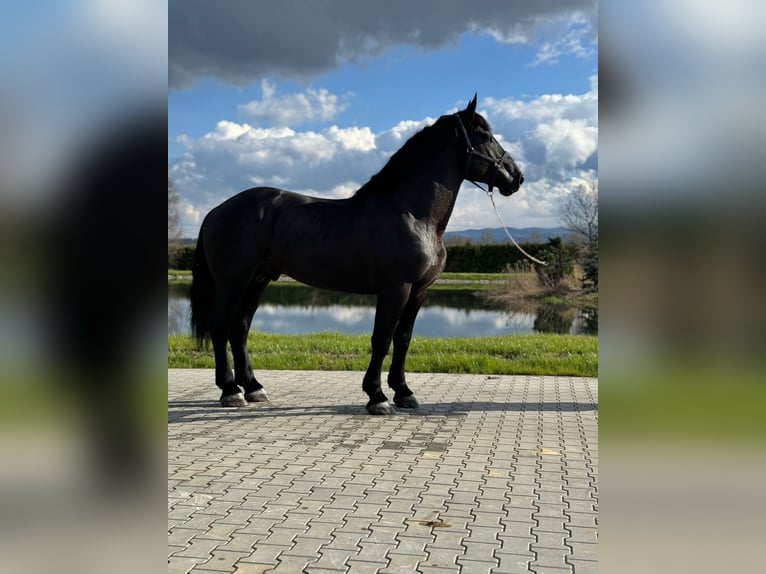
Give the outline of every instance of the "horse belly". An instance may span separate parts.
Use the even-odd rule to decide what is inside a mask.
[[[278,265],[283,272],[297,281],[323,289],[335,290],[356,293],[374,293],[375,289],[373,284],[370,270],[367,265],[338,253],[328,253],[311,250],[296,250],[291,256],[283,257]]]
[[[363,246],[367,243],[364,235],[354,231],[349,222],[339,222],[330,229],[326,227],[315,229],[304,227],[299,234],[297,229],[283,230],[283,240],[275,242],[271,255],[272,264],[285,274],[301,282],[321,288],[357,293],[375,293],[370,255]]]

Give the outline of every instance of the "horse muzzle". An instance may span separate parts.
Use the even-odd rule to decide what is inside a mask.
[[[524,180],[524,177],[519,170],[514,178],[505,168],[498,168],[498,177],[496,177],[495,185],[503,196],[509,196],[518,191]]]

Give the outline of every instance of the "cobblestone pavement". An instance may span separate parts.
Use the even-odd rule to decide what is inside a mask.
[[[325,574],[344,572],[353,574],[590,573],[597,572],[597,379],[563,377],[409,374],[408,382],[423,406],[385,418],[366,415],[361,372],[257,371],[272,400],[242,409],[220,408],[212,370],[169,369],[168,473],[169,572]]]

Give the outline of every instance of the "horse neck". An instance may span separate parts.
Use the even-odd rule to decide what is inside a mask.
[[[447,149],[442,151],[427,159],[397,185],[393,195],[394,200],[401,209],[409,212],[418,219],[426,221],[435,226],[440,234],[444,232],[454,207],[459,189],[463,179],[459,166],[460,162],[455,160],[455,151]]]

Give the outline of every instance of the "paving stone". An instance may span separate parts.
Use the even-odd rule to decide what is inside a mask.
[[[488,562],[486,561],[477,561],[459,558],[458,559],[458,563],[460,566],[460,572],[475,574],[489,573],[499,565],[497,561]]]
[[[387,556],[389,562],[386,568],[379,571],[379,574],[389,574],[409,572],[415,572],[419,563],[426,560],[428,556],[425,552],[413,554],[398,553],[392,550]]]
[[[388,561],[376,562],[365,561],[352,558],[347,561],[348,571],[351,574],[377,574],[383,570],[388,566]]]
[[[595,560],[577,560],[573,558],[567,561],[572,566],[574,574],[598,574],[599,571],[598,566],[598,562]]]
[[[251,554],[239,559],[238,566],[239,568],[244,563],[250,563],[255,564],[276,566],[278,564],[277,557],[281,555],[281,553],[290,549],[290,545],[276,545],[262,543],[257,545]]]
[[[295,574],[301,572],[309,565],[317,559],[298,556],[286,555],[283,552],[278,559],[278,565],[272,569],[266,570],[265,574]]]
[[[421,401],[421,409],[388,417],[369,417],[364,410],[365,397],[359,390],[363,373],[272,371],[256,373],[266,383],[272,401],[245,409],[219,408],[212,370],[169,370],[168,386],[168,571],[185,573],[287,574],[352,574],[414,572],[421,574],[562,572],[590,574],[597,571],[597,380],[566,377],[412,374],[409,382]],[[323,396],[312,393],[318,379],[323,383]],[[349,388],[358,396],[358,405],[349,405]]]
[[[597,561],[598,557],[598,549],[596,543],[588,543],[567,541],[567,545],[572,548],[572,554],[568,561],[575,560]]]
[[[216,540],[193,538],[183,551],[174,553],[173,555],[179,558],[183,557],[188,558],[203,558],[206,560],[211,557],[211,552],[220,545],[222,544],[220,540]]]
[[[535,571],[539,567],[559,567],[564,568],[568,567],[566,561],[567,557],[570,556],[570,549],[567,547],[549,548],[540,546],[533,543],[529,546],[536,556],[535,560],[530,564]]]
[[[521,554],[503,553],[499,552],[495,555],[499,562],[498,566],[492,570],[493,574],[524,574],[531,572],[529,564],[534,558],[533,554]]]
[[[196,566],[208,560],[210,557],[200,558],[181,557],[176,555],[171,555],[168,560],[168,565],[167,570],[168,574],[186,574],[192,570]]]

